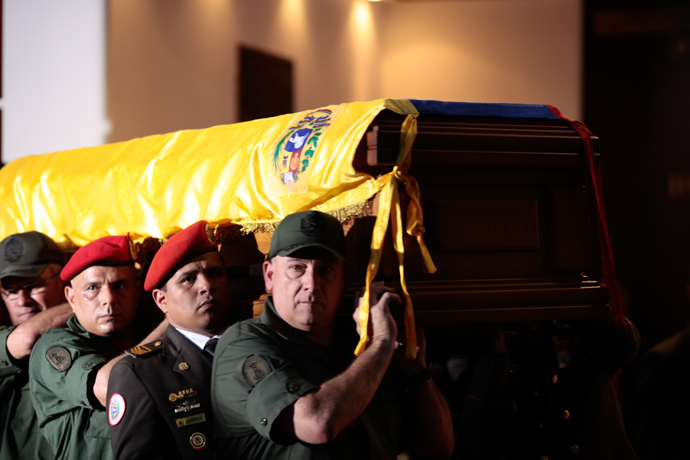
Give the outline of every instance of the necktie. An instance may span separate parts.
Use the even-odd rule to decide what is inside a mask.
[[[212,356],[214,356],[215,349],[218,341],[219,339],[215,337],[208,340],[204,347],[204,351],[208,353]]]

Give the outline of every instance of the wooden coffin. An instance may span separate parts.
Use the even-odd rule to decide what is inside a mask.
[[[410,238],[406,253],[406,274],[418,321],[428,323],[565,318],[606,316],[608,312],[606,289],[601,286],[601,262],[597,237],[597,210],[581,139],[567,121],[421,114],[418,119],[418,132],[412,151],[412,164],[409,172],[419,183],[424,213],[425,240],[438,270],[435,274],[425,274],[416,243]],[[357,168],[390,168],[396,161],[402,117],[386,110],[372,123],[358,153]],[[363,267],[368,257],[366,248],[369,230],[357,222],[352,237],[357,267]],[[383,256],[387,263],[380,276],[393,283],[398,276],[394,253]],[[598,159],[598,139],[594,138],[595,159]]]

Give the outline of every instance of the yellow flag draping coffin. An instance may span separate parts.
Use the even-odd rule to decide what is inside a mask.
[[[390,109],[402,114],[416,113],[410,101],[382,99],[374,101],[350,103],[248,122],[146,137],[102,146],[28,157],[17,160],[0,169],[0,234],[2,238],[17,232],[39,230],[61,243],[67,240],[79,246],[105,235],[129,233],[136,237],[166,238],[202,218],[216,225],[237,224],[249,231],[279,222],[285,215],[304,209],[314,209],[334,213],[367,200],[384,186],[372,177],[355,171],[351,164],[356,147],[373,118],[383,109]]]

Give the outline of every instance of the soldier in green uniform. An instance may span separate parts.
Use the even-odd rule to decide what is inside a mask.
[[[62,253],[54,242],[47,236],[39,232],[33,231],[11,235],[0,242],[0,292],[11,323],[10,327],[0,326],[0,340],[4,345],[0,350],[0,397],[2,401],[0,408],[0,460],[40,460],[53,458],[52,449],[40,432],[30,397],[28,375],[28,358],[35,341],[49,328],[63,325],[71,311],[64,298],[64,285],[58,277],[62,264]]]
[[[217,347],[213,367],[212,391],[218,444],[218,458],[280,459],[285,458],[395,458],[401,451],[430,458],[451,456],[454,444],[451,416],[447,404],[426,368],[424,337],[420,334],[420,349],[416,360],[407,360],[397,342],[397,326],[388,307],[400,306],[400,298],[384,286],[376,286],[372,292],[368,346],[358,357],[353,356],[354,345],[336,333],[336,314],[344,289],[344,260],[346,241],[340,223],[334,217],[315,211],[304,211],[287,216],[274,231],[267,261],[263,265],[265,286],[273,294],[266,299],[263,313],[257,318],[236,323],[224,333]]]
[[[128,237],[124,236],[107,236],[94,241],[77,250],[60,274],[62,281],[71,283],[64,290],[74,314],[68,319],[66,328],[50,329],[36,342],[30,358],[29,371],[31,394],[41,431],[52,446],[56,459],[108,460],[112,458],[107,417],[105,410],[107,383],[112,366],[125,355],[121,351],[134,345],[131,329],[131,324],[137,305],[141,289],[130,253]],[[162,324],[143,341],[147,342],[162,336]]]

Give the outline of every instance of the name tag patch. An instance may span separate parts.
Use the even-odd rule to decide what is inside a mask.
[[[176,424],[178,428],[195,424],[201,423],[207,421],[204,413],[200,414],[187,417],[181,418],[176,419]]]

